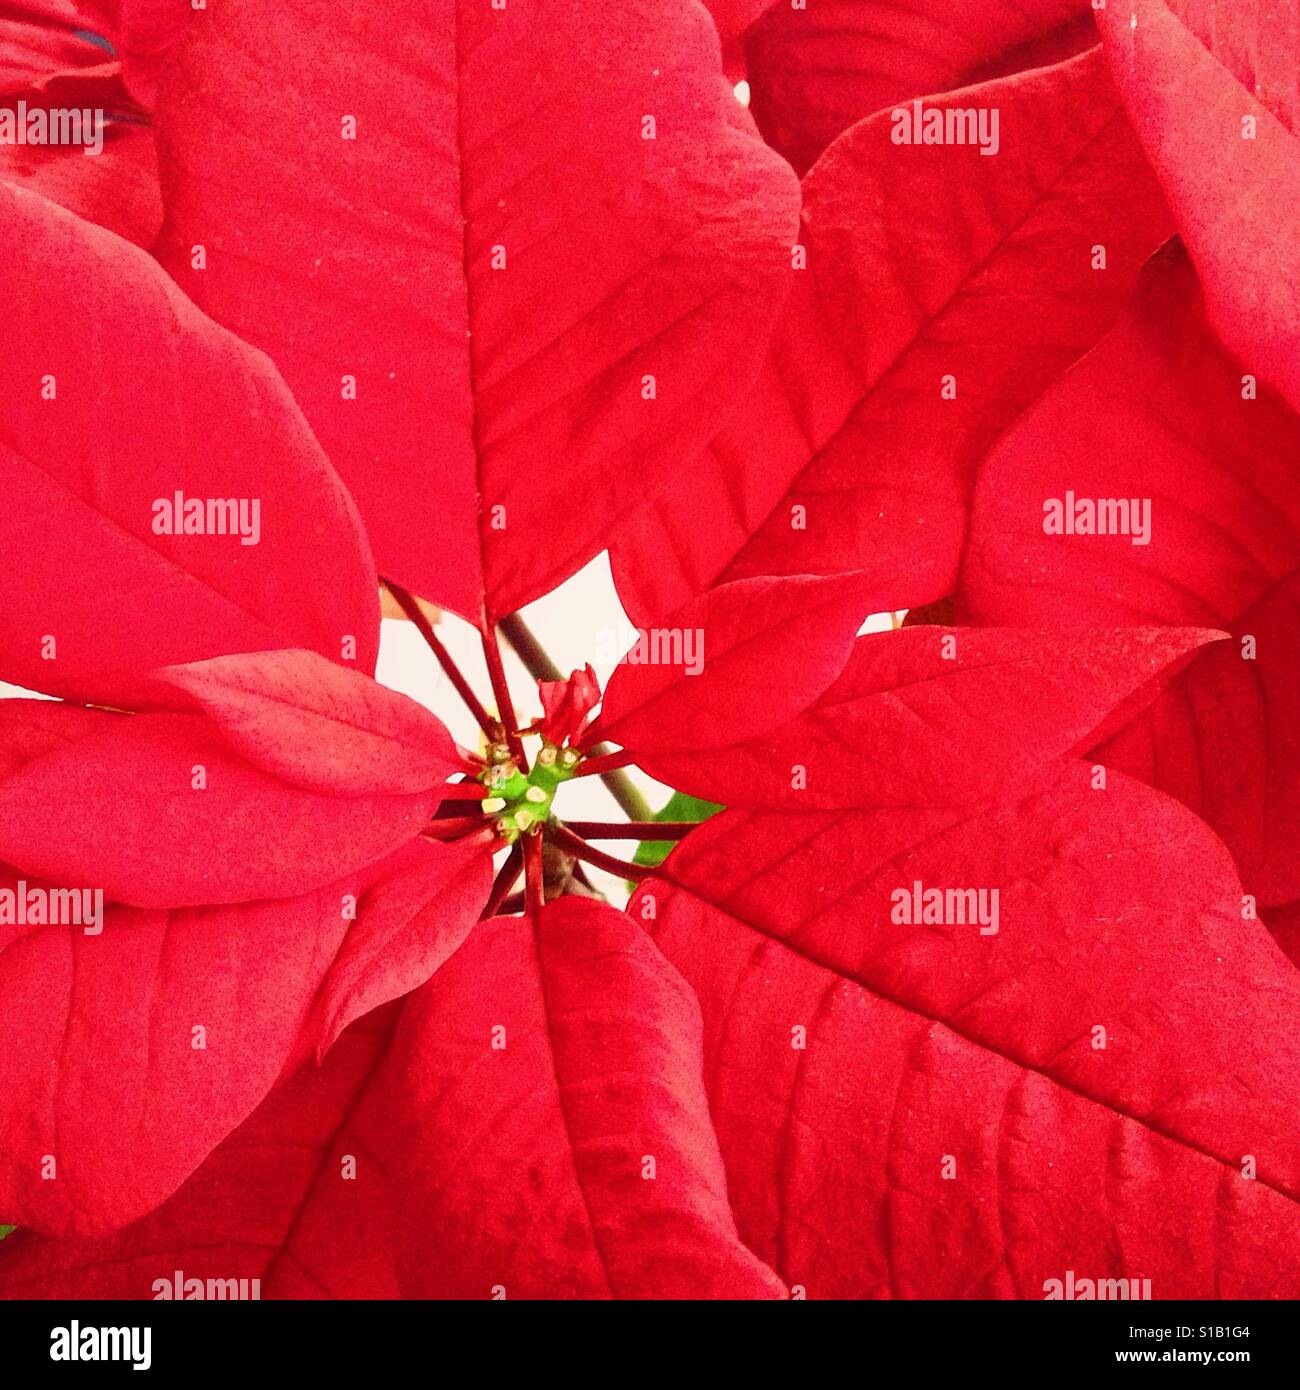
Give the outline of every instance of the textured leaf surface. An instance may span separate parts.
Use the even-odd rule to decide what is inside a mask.
[[[175,0],[120,0],[112,38],[121,55],[128,88],[133,96],[147,106],[153,106],[157,98],[159,84],[169,69],[175,54],[183,42],[196,6]]]
[[[102,889],[112,899],[144,907],[176,907],[292,896],[322,887],[349,870],[371,864],[415,835],[436,800],[433,794],[337,797],[291,786],[234,756],[210,724],[200,716],[91,713],[54,705],[49,715],[34,715],[27,701],[0,702],[0,725],[8,765],[0,787],[0,857],[35,875]],[[29,745],[32,718],[65,723],[46,752]],[[16,721],[16,744],[10,744],[10,721]]]
[[[1296,678],[1300,634],[1300,424],[1282,401],[1262,387],[1257,399],[1243,399],[1243,368],[1220,349],[1206,325],[1194,274],[1185,255],[1173,244],[1153,263],[1134,308],[1107,338],[1007,434],[982,468],[958,597],[963,619],[1060,627],[1121,623],[1205,624],[1231,632],[1235,640],[1202,653],[1159,700],[1097,751],[1102,760],[1150,781],[1195,808],[1229,843],[1248,888],[1277,907],[1300,898],[1300,871],[1292,848],[1300,828],[1300,713]],[[1150,543],[1135,546],[1128,535],[1044,535],[1044,503],[1071,490],[1080,498],[1146,499],[1150,506]],[[1247,659],[1246,637],[1255,638],[1254,658]]]
[[[490,1299],[503,1287],[507,1298],[604,1297],[782,1297],[781,1282],[739,1243],[701,1083],[698,1009],[690,992],[637,924],[604,904],[567,898],[547,907],[538,926],[518,917],[483,923],[433,981],[407,1002],[394,1040],[382,1009],[345,1032],[320,1069],[308,1067],[280,1087],[165,1206],[141,1223],[105,1241],[50,1240],[22,1231],[0,1261],[0,1291],[9,1296],[52,1296],[67,1290],[117,1297],[150,1297],[152,1280],[179,1269],[198,1278],[262,1278],[262,1297],[391,1296]],[[345,1156],[355,1158],[355,1178],[344,1177]]]
[[[354,795],[426,792],[463,768],[449,734],[438,719],[413,700],[311,652],[300,649],[222,657],[157,672],[160,681],[192,698],[232,748],[255,766],[308,790]]]
[[[443,844],[418,839],[382,861],[382,872],[360,897],[356,919],[326,979],[318,1002],[323,1022],[316,1055],[323,1056],[346,1027],[364,1014],[419,987],[448,960],[469,934],[486,902],[492,879],[491,849],[462,842]]]
[[[345,933],[342,898],[351,885],[338,884],[306,896],[278,901],[165,912],[106,907],[102,933],[89,936],[76,926],[5,927],[0,961],[0,1097],[5,1142],[0,1151],[0,1208],[20,1225],[89,1235],[123,1225],[161,1202],[263,1098],[290,1054],[306,1011]],[[6,870],[4,887],[38,880]],[[47,1154],[55,1161],[54,1177],[45,1174]]]
[[[1291,1297],[1300,1286],[1300,1172],[1293,1132],[1300,1078],[1300,978],[1258,924],[1241,920],[1239,887],[1224,847],[1179,804],[1117,776],[1105,792],[1091,790],[1087,767],[1075,764],[1049,789],[986,811],[843,812],[798,816],[729,812],[702,827],[665,862],[676,886],[658,885],[657,941],[699,994],[705,1019],[706,1078],[741,1235],[790,1283],[817,1297],[1043,1297],[1047,1279],[1078,1276],[1151,1279],[1153,1297]],[[998,932],[982,935],[980,925],[896,925],[893,892],[925,887],[1000,889]],[[1243,1177],[1246,1155],[1256,1159],[1258,1177]]]
[[[0,98],[20,95],[33,89],[49,73],[60,70],[92,67],[101,64],[107,57],[105,50],[77,32],[94,27],[88,9],[62,0],[9,0],[0,19]]]
[[[275,0],[232,0],[196,19],[159,115],[168,206],[160,257],[197,303],[275,359],[366,516],[381,573],[473,620],[509,611],[545,592],[610,543],[621,516],[646,487],[666,483],[714,432],[755,371],[788,278],[798,194],[789,169],[752,134],[720,72],[717,34],[699,6],[636,0],[593,20],[583,7],[555,0],[497,10],[476,0],[403,1],[382,10]],[[206,269],[191,269],[191,247],[208,246]],[[355,138],[344,138],[343,116],[355,117]]]
[[[644,758],[645,769],[661,780],[742,807],[802,810],[859,807],[954,806],[1014,792],[1038,776],[1042,767],[1095,732],[1112,710],[1161,674],[1163,669],[1224,635],[1195,629],[1160,628],[1056,633],[1011,629],[953,629],[922,627],[860,637],[843,675],[804,713],[762,739],[688,753],[667,752]]]
[[[508,1298],[781,1297],[781,1284],[737,1239],[701,1082],[698,1010],[690,991],[634,921],[600,902],[567,897],[547,906],[537,921],[505,917],[484,923],[407,1008],[384,1080],[382,1109],[401,1118],[392,1160],[408,1176],[395,1196],[401,1279],[408,1296],[489,1298],[502,1285]]]
[[[860,119],[895,103],[1065,59],[1097,41],[1089,0],[1037,0],[1012,5],[993,0],[818,0],[797,10],[790,4],[774,4],[744,39],[752,110],[767,139],[802,173],[836,137]]]
[[[153,667],[242,651],[303,646],[340,660],[351,637],[357,669],[372,670],[379,634],[377,588],[371,559],[354,509],[281,381],[265,359],[198,314],[144,253],[33,195],[0,182],[0,237],[9,251],[0,285],[0,343],[13,368],[0,408],[0,508],[9,519],[4,532],[5,587],[0,613],[1,677],[25,687],[95,703],[129,707],[140,694],[140,676]],[[202,501],[225,498],[259,504],[259,539],[246,546],[236,534],[159,535],[153,525],[177,494]],[[304,583],[303,575],[329,575],[329,583]]]
[[[887,113],[862,122],[828,151],[804,182],[803,242],[809,256],[742,415],[693,466],[689,485],[639,512],[614,552],[615,575],[624,605],[638,623],[658,618],[713,583],[754,576],[859,572],[874,578],[873,612],[927,603],[952,591],[974,467],[1000,431],[1112,324],[1143,261],[1167,233],[1167,215],[1096,52],[1060,66],[937,99],[938,108],[978,105],[999,110],[999,154],[985,159],[973,145],[894,145]],[[1098,245],[1106,247],[1106,270],[1092,268]],[[944,399],[945,378],[952,378],[956,397]]]
[[[714,19],[721,37],[725,41],[737,38],[766,10],[774,4],[776,0],[703,0]]]
[[[609,679],[595,738],[609,738],[640,754],[666,748],[712,747],[768,731],[808,707],[843,670],[857,630],[868,613],[863,584],[853,575],[826,579],[750,580],[725,585],[683,606],[664,627],[645,631]]]
[[[157,1279],[173,1283],[176,1271],[197,1280],[259,1280],[261,1298],[386,1298],[398,1295],[385,1224],[387,1208],[384,1171],[359,1144],[352,1113],[385,1054],[392,1030],[391,1013],[372,1014],[345,1034],[321,1069],[307,1068],[279,1086],[163,1206],[122,1232],[102,1238],[52,1238],[24,1230],[7,1245],[0,1266],[0,1295],[9,1298],[61,1298],[153,1299]],[[355,1177],[344,1177],[347,1156],[356,1160]]]
[[[1210,319],[1227,344],[1300,410],[1300,232],[1294,210],[1300,190],[1300,16],[1294,6],[1253,0],[1228,5],[1209,0],[1132,0],[1097,14],[1114,78],[1165,189],[1180,230],[1204,282]]]
[[[26,187],[78,215],[142,247],[149,247],[162,225],[162,210],[154,134],[146,126],[114,121],[105,125],[103,150],[87,158],[80,146],[0,146],[0,179]],[[93,89],[86,97],[103,103],[104,93]]]
[[[284,1068],[324,1053],[352,1019],[421,985],[460,943],[479,915],[489,886],[491,857],[487,848],[417,841],[369,866],[305,896],[166,911],[135,910],[107,902],[99,932],[77,926],[19,924],[11,911],[0,931],[0,993],[7,1003],[0,1029],[0,1119],[7,1136],[0,1168],[0,1208],[39,1228],[88,1234],[123,1225],[155,1206],[258,1104]],[[4,709],[27,715],[10,743],[29,753],[67,738],[67,723],[99,723],[110,717],[39,702],[5,701]],[[3,888],[51,885],[7,866]],[[47,1154],[58,1167],[52,1181],[41,1172]],[[87,880],[64,880],[62,887],[83,888]],[[260,828],[284,832],[274,818]]]

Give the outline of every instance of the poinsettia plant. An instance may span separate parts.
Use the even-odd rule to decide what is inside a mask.
[[[993,0],[637,1],[598,11],[563,0],[466,0],[373,7],[263,0],[22,0],[0,23],[0,321],[7,361],[0,466],[7,529],[0,707],[0,1219],[0,1292],[9,1297],[214,1297],[213,1288],[289,1298],[1045,1298],[1075,1281],[1135,1281],[1156,1298],[1294,1296],[1300,1289],[1300,881],[1300,739],[1296,734],[1299,401],[1296,32],[1272,7],[1189,0],[1064,0],[1010,13]],[[637,638],[609,678],[556,668],[520,613],[605,551]],[[479,733],[462,744],[431,710],[377,681],[381,589],[414,627]],[[629,819],[584,821],[567,808],[583,778],[603,778]],[[454,656],[435,608],[474,633],[475,664]],[[511,648],[538,681],[527,708],[506,679]],[[634,769],[674,791],[655,819]]]

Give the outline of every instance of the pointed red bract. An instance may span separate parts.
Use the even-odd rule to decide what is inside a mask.
[[[479,916],[491,877],[488,848],[419,842],[306,896],[172,911],[140,911],[108,903],[98,924],[0,925],[0,989],[7,1003],[0,1025],[0,1116],[7,1138],[0,1155],[0,1208],[15,1223],[86,1236],[119,1227],[156,1207],[263,1098],[280,1074],[322,1057],[352,1020],[421,986],[460,944]],[[4,866],[5,892],[48,894],[53,885]]]
[[[325,886],[347,871],[367,866],[415,836],[436,801],[436,794],[334,796],[289,785],[234,755],[212,725],[200,716],[94,714],[55,705],[49,718],[72,717],[61,746],[44,752],[27,748],[31,716],[13,700],[0,702],[0,743],[5,744],[5,774],[0,781],[0,858],[43,878],[102,889],[110,899],[143,907],[182,907],[295,896]],[[7,745],[11,719],[18,719],[17,753]]]
[[[151,1300],[160,1297],[230,1298],[239,1291],[225,1281],[248,1279],[243,1296],[264,1298],[390,1298],[398,1295],[387,1230],[386,1178],[382,1167],[361,1145],[352,1114],[386,1053],[393,1022],[391,1011],[372,1015],[347,1032],[321,1068],[308,1067],[280,1085],[163,1206],[124,1231],[108,1237],[55,1239],[22,1229],[7,1238],[0,1263],[0,1296],[11,1298],[90,1298]],[[200,1285],[175,1287],[176,1273]]]
[[[917,627],[859,638],[844,674],[803,713],[763,738],[716,749],[657,753],[640,759],[647,772],[681,790],[736,807],[804,810],[851,807],[953,806],[1015,792],[1038,776],[1042,767],[1093,734],[1113,709],[1156,678],[1167,683],[1192,652],[1226,635],[1194,629],[1159,628],[1056,633],[1011,629]]]
[[[633,517],[612,556],[620,596],[635,622],[652,622],[714,583],[755,576],[860,572],[875,579],[871,607],[878,612],[929,602],[950,592],[956,575],[973,469],[999,433],[1112,324],[1144,259],[1168,232],[1167,214],[1097,53],[1051,68],[932,100],[937,109],[980,107],[999,112],[999,153],[987,159],[972,144],[896,145],[888,112],[864,121],[836,143],[804,181],[804,224],[800,238],[808,253],[771,352],[740,417],[692,467],[689,483]]]
[[[501,918],[485,923],[406,1009],[376,1100],[394,1126],[386,1156],[405,1176],[394,1196],[400,1278],[412,1297],[505,1298],[781,1298],[781,1283],[737,1239],[701,1081],[698,1008],[690,991],[636,923],[603,903],[567,897],[547,906],[537,918]]]
[[[4,601],[0,606],[0,676],[27,688],[122,708],[134,704],[147,669],[242,651],[304,646],[361,670],[372,671],[378,641],[378,597],[373,567],[355,510],[270,363],[198,313],[145,254],[36,196],[0,182],[0,238],[7,248],[6,273],[0,280],[0,351],[13,366],[0,406],[0,509],[7,517]],[[161,523],[184,522],[190,502],[200,507],[203,533],[163,534]]]
[[[345,669],[313,652],[300,649],[238,655],[162,669],[155,673],[159,682],[191,698],[234,750],[253,765],[299,787],[342,795],[398,794],[429,791],[464,769],[462,760],[442,723],[421,705],[358,672]]]
[[[224,0],[220,11],[196,16],[159,113],[168,210],[159,256],[197,303],[275,359],[366,517],[382,574],[474,621],[506,613],[549,590],[610,543],[624,514],[649,489],[668,483],[718,427],[755,371],[788,279],[798,193],[790,170],[752,134],[719,71],[718,39],[702,9],[665,0],[633,0],[604,13],[599,24],[564,0],[505,7],[451,0],[362,11],[255,0]],[[194,244],[207,248],[204,268],[193,267]]]
[[[1181,232],[1200,273],[1212,322],[1229,347],[1300,409],[1300,231],[1294,209],[1300,193],[1300,102],[1295,75],[1300,63],[1300,29],[1292,6],[1245,3],[1226,5],[1210,0],[1134,0],[1098,11],[1098,23],[1116,83],[1166,191]]]
[[[860,119],[893,104],[1062,60],[1097,42],[1089,0],[1037,0],[1025,5],[1010,5],[998,0],[907,0],[885,4],[877,0],[816,0],[810,5],[774,4],[745,36],[744,47],[753,112],[767,139],[802,173],[837,136]]]
[[[362,1015],[421,986],[455,952],[472,929],[486,903],[491,882],[492,855],[490,846],[466,840],[445,844],[418,839],[383,861],[375,883],[363,893],[357,906],[357,918],[323,984],[318,1002],[322,1026],[316,1048],[317,1060],[333,1046],[340,1033]]]
[[[1151,781],[1196,809],[1228,841],[1247,886],[1267,908],[1300,899],[1300,866],[1292,848],[1300,828],[1300,749],[1294,733],[1300,714],[1296,669],[1300,642],[1300,419],[1221,349],[1206,326],[1196,280],[1185,254],[1173,244],[1152,263],[1132,310],[1110,335],[1010,430],[982,468],[958,596],[961,619],[1070,628],[1115,623],[1209,624],[1232,633],[1234,640],[1202,653],[1160,699],[1096,752],[1103,761]],[[1147,541],[1134,545],[1134,535],[1045,534],[1046,506],[1077,499],[1125,499],[1148,508]]]
[[[196,1297],[256,1278],[255,1297],[684,1298],[1045,1297],[1075,1276],[1154,1298],[1300,1296],[1300,979],[1268,934],[1300,961],[1300,515],[1295,201],[1298,29],[1285,5],[1149,0],[1099,11],[1108,50],[1056,61],[1087,37],[1087,2],[705,0],[636,0],[594,20],[571,0],[400,0],[379,9],[292,0],[21,0],[0,19],[0,105],[106,107],[105,153],[0,145],[0,359],[0,507],[7,518],[0,677],[64,698],[0,703],[0,1211],[26,1228],[0,1247],[0,1294]],[[482,628],[501,721],[581,750],[607,736],[623,749],[579,772],[636,762],[677,789],[731,805],[705,824],[666,824],[663,864],[629,866],[574,837],[619,829],[575,820],[526,837],[488,888],[505,824],[439,720],[374,680],[378,581],[363,513],[390,588],[430,597]],[[601,695],[589,666],[512,712],[490,626],[606,549],[640,638]],[[168,205],[158,264],[104,228],[152,246],[159,212],[149,118],[158,91]],[[1176,243],[1156,256],[1131,308],[1113,327],[1143,261],[1174,225],[1129,116],[1156,166],[1205,287]],[[648,881],[625,914],[593,896],[579,860]],[[833,137],[802,189],[738,101],[746,75],[761,127],[802,166]],[[498,726],[425,630],[490,743]],[[857,638],[868,613],[904,607],[905,630]],[[106,34],[120,62],[78,38]]]
[[[0,1103],[5,1142],[0,1148],[0,1205],[9,1221],[46,1230],[89,1234],[115,1229],[157,1206],[263,1098],[296,1045],[299,1027],[347,929],[342,895],[355,887],[344,882],[305,896],[278,901],[165,912],[107,906],[98,935],[69,925],[1,928],[0,983],[6,1005],[0,1017]],[[4,887],[44,885],[36,876],[5,869]]]
[[[695,988],[704,1010],[706,1079],[741,1235],[788,1283],[814,1297],[1044,1297],[1068,1269],[1088,1278],[1150,1279],[1150,1297],[1293,1297],[1300,1288],[1300,1167],[1292,1137],[1300,1090],[1300,978],[1257,922],[1243,921],[1240,889],[1224,846],[1178,803],[1115,775],[1098,791],[1086,765],[1071,766],[1043,791],[983,810],[788,815],[725,813],[698,829],[664,864],[673,884],[653,886],[655,939]],[[900,917],[916,888],[971,891],[967,916]],[[985,932],[974,895],[999,890],[997,932]],[[632,915],[651,917],[649,904],[633,902]]]
[[[723,586],[689,603],[668,618],[665,626],[644,630],[610,678],[594,737],[612,739],[637,754],[725,745],[767,732],[808,708],[841,672],[868,611],[864,585],[855,575],[823,579],[747,580]]]
[[[456,1298],[780,1298],[781,1282],[739,1242],[701,1083],[699,1012],[690,991],[637,924],[605,904],[568,898],[548,906],[538,918],[502,918],[482,924],[432,982],[408,1001],[391,1044],[382,1011],[345,1032],[319,1072],[309,1067],[279,1089],[160,1212],[109,1241],[72,1243],[19,1236],[0,1264],[0,1292],[13,1297],[87,1288],[103,1296],[150,1297],[153,1280],[179,1269],[198,1278],[263,1278],[261,1297],[402,1295]]]

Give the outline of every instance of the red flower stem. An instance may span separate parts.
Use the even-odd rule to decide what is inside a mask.
[[[540,912],[545,903],[545,892],[541,834],[532,832],[522,836],[525,877],[525,905],[529,914]]]
[[[563,674],[542,646],[518,612],[500,619],[500,630],[532,677],[539,681],[564,680]],[[604,770],[593,768],[595,775],[599,775],[619,807],[632,820],[646,820],[652,815],[652,809],[634,783],[618,769],[632,759],[624,757],[623,762],[613,762]],[[601,744],[590,751],[592,755],[579,769],[577,775],[584,775],[583,767],[588,767],[599,758],[610,753],[609,745]]]
[[[488,797],[488,789],[481,783],[476,780],[459,781],[446,784],[447,789],[444,794],[444,800],[448,801],[467,800],[482,800]],[[441,810],[435,810],[434,814],[435,819]]]
[[[596,775],[603,777],[608,773],[629,765],[635,761],[635,755],[625,750],[585,758],[574,775],[578,777]]]
[[[518,880],[523,864],[523,852],[521,842],[517,841],[496,875],[485,907],[481,915],[481,920],[496,916],[501,910],[504,903],[510,896]]]
[[[699,827],[697,822],[649,822],[635,821],[623,823],[593,822],[566,820],[565,825],[573,833],[585,839],[626,840],[677,840],[683,838],[691,831]]]
[[[529,767],[518,731],[518,724],[507,682],[495,627],[487,622],[481,632],[483,650],[507,745],[518,768],[526,774]]]
[[[480,814],[475,816],[458,816],[432,820],[423,826],[420,833],[426,837],[439,840],[449,840],[456,839],[479,828],[491,828]]]
[[[596,849],[563,825],[552,823],[551,834],[555,843],[578,859],[619,877],[639,881],[646,878],[659,876],[657,868],[625,862]]]
[[[429,646],[442,669],[488,739],[495,742],[499,729],[460,671],[450,653],[438,637],[424,612],[419,607],[412,595],[385,578],[385,585]]]
[[[463,759],[465,772],[472,778],[476,778],[487,766],[485,759],[475,751],[467,749],[459,744],[455,745],[457,755]]]

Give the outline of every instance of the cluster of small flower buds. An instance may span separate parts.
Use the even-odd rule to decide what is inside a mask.
[[[582,755],[572,748],[562,748],[545,740],[530,771],[526,776],[517,766],[505,745],[493,744],[488,750],[489,765],[478,777],[491,794],[481,803],[484,814],[496,817],[495,828],[504,843],[513,844],[520,834],[534,829],[548,820],[557,786],[575,776]]]

